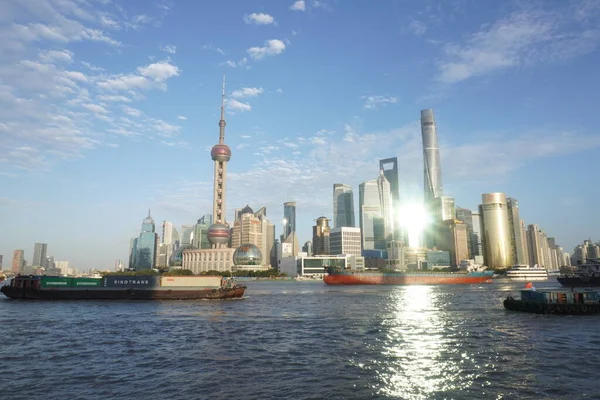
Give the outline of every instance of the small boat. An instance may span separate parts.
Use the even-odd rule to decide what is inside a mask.
[[[595,314],[600,313],[600,291],[586,290],[578,290],[551,289],[537,290],[531,286],[520,291],[521,299],[515,299],[509,295],[503,302],[504,307],[508,310],[526,312],[538,314],[551,314],[580,315]]]
[[[548,272],[545,268],[536,266],[532,267],[528,265],[515,265],[509,269],[506,273],[506,277],[511,280],[516,281],[541,281],[548,280]]]

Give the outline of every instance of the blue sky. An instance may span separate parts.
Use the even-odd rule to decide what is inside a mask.
[[[431,107],[436,112],[445,194],[455,197],[458,206],[475,209],[485,192],[501,191],[520,200],[521,218],[542,228],[569,252],[585,238],[599,239],[600,216],[595,205],[600,194],[595,161],[599,148],[600,60],[600,1],[350,1],[232,1],[4,0],[0,5],[0,251],[8,266],[14,249],[23,249],[31,262],[34,242],[44,242],[56,260],[67,260],[80,269],[112,267],[116,258],[126,260],[130,237],[137,235],[149,207],[157,224],[166,219],[180,226],[212,211],[212,164],[208,150],[217,142],[221,78],[226,73],[228,95],[226,141],[234,152],[229,167],[227,215],[248,203],[254,208],[265,205],[280,234],[284,201],[297,201],[299,239],[309,240],[315,218],[332,215],[332,184],[338,182],[351,184],[357,194],[359,182],[377,178],[378,159],[398,156],[402,197],[408,200],[422,197],[422,163],[419,111]]]

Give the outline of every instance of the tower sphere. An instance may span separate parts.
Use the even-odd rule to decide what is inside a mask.
[[[261,265],[262,259],[262,254],[260,250],[257,246],[253,244],[247,243],[240,246],[234,251],[233,258],[234,265]]]
[[[214,161],[224,162],[228,162],[230,160],[231,156],[231,151],[229,147],[225,144],[216,144],[211,150],[211,156]]]
[[[209,227],[207,235],[208,239],[211,244],[219,244],[223,245],[228,243],[230,236],[230,230],[228,226],[222,223],[214,223]]]

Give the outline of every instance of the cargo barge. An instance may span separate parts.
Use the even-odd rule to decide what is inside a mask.
[[[402,271],[391,272],[369,271],[363,271],[331,267],[327,269],[327,273],[323,278],[324,282],[329,285],[424,285],[447,284],[469,284],[488,283],[492,281],[493,271],[455,272],[444,272],[412,271],[400,272]]]
[[[156,275],[140,276],[108,275],[102,278],[77,278],[54,276],[30,276],[18,276],[12,279],[9,285],[2,286],[0,290],[5,296],[14,299],[47,300],[90,300],[94,299],[103,300],[168,300],[231,299],[243,297],[246,287],[219,276],[160,276]]]
[[[520,290],[520,299],[516,299],[509,295],[503,302],[504,308],[508,310],[540,314],[586,315],[600,313],[600,291],[580,290],[576,291],[555,289],[536,290],[532,288]]]
[[[600,259],[587,259],[585,263],[577,265],[575,272],[571,274],[558,275],[557,280],[563,287],[600,287]]]

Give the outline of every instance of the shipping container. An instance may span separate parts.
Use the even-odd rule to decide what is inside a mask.
[[[67,287],[71,286],[71,282],[73,278],[65,277],[47,276],[43,276],[41,279],[41,287]]]
[[[161,286],[172,287],[204,287],[217,288],[221,286],[222,277],[218,276],[169,276],[161,278]]]
[[[160,277],[155,275],[141,276],[115,275],[107,275],[104,279],[104,286],[109,287],[116,287],[139,288],[149,288],[159,286],[160,282],[159,281]]]
[[[104,280],[100,278],[74,278],[72,282],[72,286],[75,287],[90,287],[103,286],[103,284]]]

